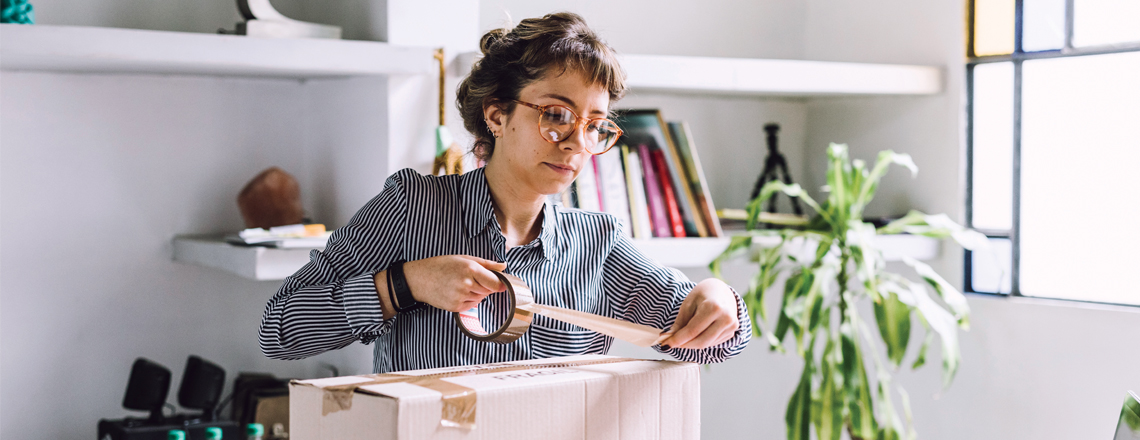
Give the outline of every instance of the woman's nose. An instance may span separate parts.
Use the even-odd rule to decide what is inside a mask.
[[[587,140],[585,127],[581,126],[577,126],[575,129],[566,139],[559,143],[559,146],[565,151],[576,153],[586,150]]]

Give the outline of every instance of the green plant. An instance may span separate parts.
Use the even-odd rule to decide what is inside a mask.
[[[949,386],[960,363],[957,329],[969,330],[969,310],[965,296],[925,264],[908,258],[903,260],[924,280],[918,283],[886,270],[884,261],[873,240],[876,235],[907,233],[940,238],[953,238],[969,250],[985,246],[985,236],[960,226],[944,215],[928,215],[915,211],[878,229],[863,220],[863,212],[891,164],[906,166],[915,175],[918,170],[909,156],[884,150],[870,170],[862,160],[849,160],[847,146],[834,144],[828,148],[827,199],[820,205],[798,186],[771,181],[748,206],[747,234],[732,237],[729,246],[709,267],[718,278],[724,261],[759,247],[758,255],[753,255],[760,268],[743,297],[753,318],[755,336],[766,338],[771,350],[783,352],[793,337],[797,354],[804,359],[803,371],[785,413],[789,440],[810,440],[809,427],[814,426],[818,439],[838,439],[845,428],[853,439],[888,439],[915,438],[907,393],[897,387],[908,426],[906,431],[891,399],[891,371],[902,364],[910,339],[912,317],[927,330],[911,368],[921,368],[935,335],[941,339],[943,387]],[[816,212],[808,219],[796,219],[760,212],[763,203],[778,192],[800,199]],[[764,295],[777,286],[783,280],[783,294],[779,313],[770,324]],[[879,339],[858,311],[858,304],[870,301]],[[784,225],[783,229],[759,229],[763,223]],[[876,374],[873,382],[868,375],[868,358]],[[885,355],[879,347],[878,339],[885,345]],[[931,298],[928,288],[942,301]]]

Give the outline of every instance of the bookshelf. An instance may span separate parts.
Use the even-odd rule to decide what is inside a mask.
[[[0,24],[0,69],[5,71],[115,75],[184,75],[298,80],[399,75],[433,75],[437,72],[431,48],[395,45],[369,41],[311,39],[273,39],[226,35],[95,27]],[[904,95],[940,93],[942,72],[936,67],[805,61],[635,55],[622,55],[632,90],[674,93],[695,93],[761,96]],[[221,241],[219,237],[179,236],[174,239],[174,260],[228,271],[250,279],[280,280],[308,261],[308,250],[234,247]],[[727,238],[654,238],[634,240],[640,249],[663,264],[674,267],[703,267],[727,245]],[[455,72],[470,68],[476,57],[474,52],[460,54],[448,69]],[[338,83],[324,86],[340,92],[354,90],[359,85]],[[344,127],[361,120],[345,112]],[[371,143],[371,133],[364,133],[358,143]]]
[[[360,76],[432,74],[436,72],[431,48],[398,46],[380,42],[322,39],[279,39],[197,33],[72,26],[2,24],[0,28],[0,67],[6,71],[25,71],[124,74],[168,74],[301,79]]]
[[[634,54],[620,55],[622,65],[628,76],[628,85],[634,91],[692,94],[693,93],[723,95],[765,97],[800,97],[804,98],[846,96],[927,95],[939,94],[943,87],[942,69],[934,66],[768,59],[696,57]],[[457,68],[469,70],[478,55],[469,51],[457,57]]]
[[[220,235],[183,235],[173,238],[174,261],[220,270],[249,279],[263,281],[280,280],[292,274],[309,261],[310,249],[283,249],[237,246],[224,242]],[[730,238],[656,238],[633,240],[634,245],[644,253],[667,267],[684,268],[704,268],[727,247]],[[876,236],[875,243],[881,250],[885,261],[900,261],[904,255],[921,261],[935,258],[940,250],[940,241],[932,238],[912,235]],[[754,240],[754,249],[775,245],[777,241],[758,238]]]
[[[225,271],[251,280],[280,280],[292,274],[309,261],[309,249],[283,249],[237,246],[224,242],[220,235],[180,235],[173,239],[173,257],[175,261]],[[663,238],[632,241],[640,250],[665,266],[683,268],[706,266],[728,246],[729,238],[710,239],[692,238]]]

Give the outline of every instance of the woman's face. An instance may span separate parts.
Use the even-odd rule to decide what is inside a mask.
[[[539,133],[539,110],[516,104],[513,112],[509,116],[492,105],[485,110],[489,128],[499,135],[492,156],[488,161],[487,168],[495,167],[517,185],[516,190],[528,192],[536,196],[560,193],[568,187],[578,175],[584,163],[593,156],[584,147],[584,131],[580,126],[565,140],[556,144],[546,141]],[[547,76],[525,87],[520,93],[519,100],[540,106],[556,104],[570,108],[581,118],[604,118],[607,114],[609,103],[609,93],[602,85],[589,83],[585,76],[575,70],[553,69]]]

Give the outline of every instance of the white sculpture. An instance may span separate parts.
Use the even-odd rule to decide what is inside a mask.
[[[337,26],[326,25],[295,20],[287,17],[274,9],[269,0],[237,0],[239,10],[246,21],[237,24],[236,33],[240,35],[263,37],[295,37],[326,38],[341,39],[341,28]]]

